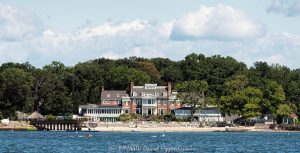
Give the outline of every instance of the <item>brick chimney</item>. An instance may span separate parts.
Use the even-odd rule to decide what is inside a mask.
[[[169,80],[167,88],[168,92],[167,98],[168,98],[167,104],[166,113],[168,113],[170,108],[170,102],[172,90],[171,87],[171,83]]]
[[[131,81],[130,86],[130,97],[134,96],[133,95],[133,91],[134,83],[135,82]],[[130,108],[130,113],[133,113],[133,99],[131,99]]]
[[[133,94],[133,89],[134,83],[135,82],[131,81],[130,86],[130,98]]]
[[[168,97],[171,97],[171,93],[172,91],[171,86],[171,82],[169,80],[168,85]]]

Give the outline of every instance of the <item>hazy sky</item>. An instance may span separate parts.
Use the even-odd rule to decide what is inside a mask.
[[[150,57],[165,57],[174,60],[182,60],[188,54],[193,52],[202,53],[208,56],[219,54],[223,56],[232,56],[250,66],[256,61],[266,61],[271,64],[277,63],[294,68],[300,68],[300,0],[218,0],[117,0],[26,0],[0,0],[0,64],[6,62],[24,62],[28,61],[35,66],[40,67],[55,60],[60,61],[68,65],[73,65],[79,62],[102,57],[117,59],[131,56]]]

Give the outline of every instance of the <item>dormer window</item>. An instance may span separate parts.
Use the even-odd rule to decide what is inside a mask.
[[[117,94],[117,97],[119,97],[119,94]]]
[[[107,94],[107,97],[110,97],[110,94]]]
[[[133,96],[137,96],[137,93],[135,92],[133,92]]]

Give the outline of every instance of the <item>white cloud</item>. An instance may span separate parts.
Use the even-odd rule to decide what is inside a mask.
[[[201,6],[199,10],[195,12],[188,13],[184,15],[176,21],[173,27],[171,35],[170,34],[171,39],[178,40],[185,40],[206,39],[210,39],[223,40],[227,41],[230,40],[251,39],[259,37],[265,34],[266,29],[264,25],[257,21],[248,18],[242,11],[238,10],[226,5],[219,5],[215,7],[211,7]]]
[[[286,65],[293,68],[300,68],[299,66],[300,64],[299,60],[300,54],[300,37],[297,35],[292,34],[285,32],[281,33],[271,33],[262,40],[258,41],[258,47],[257,55],[260,54],[260,56],[259,60],[266,61],[270,62],[269,63]]]
[[[84,39],[97,36],[109,36],[118,35],[126,33],[130,31],[137,31],[142,30],[151,25],[145,20],[135,20],[131,22],[125,22],[116,24],[112,23],[105,23],[102,25],[95,27],[90,27],[80,30],[78,35],[76,36],[80,39]]]
[[[300,14],[300,1],[298,0],[273,0],[273,2],[271,6],[267,9],[267,12],[272,12],[285,15],[285,16],[290,17],[296,16]]]
[[[13,41],[31,38],[35,37],[35,36],[40,34],[42,27],[41,23],[34,14],[12,7],[11,6],[0,3],[0,40],[5,41]]]
[[[14,38],[13,41],[8,41],[0,36],[0,63],[9,62],[24,62],[28,61],[34,65],[40,67],[50,63],[54,60],[60,61],[68,65],[74,65],[80,61],[84,61],[103,57],[115,59],[132,56],[145,57],[166,57],[175,60],[182,60],[188,54],[193,52],[202,53],[208,56],[216,54],[220,54],[223,56],[231,56],[251,66],[255,61],[260,60],[266,61],[270,63],[279,63],[294,68],[299,68],[300,62],[298,58],[300,55],[300,36],[287,33],[268,33],[263,36],[263,25],[247,18],[239,11],[228,6],[220,5],[215,7],[202,7],[199,11],[187,14],[180,18],[159,24],[150,22],[146,20],[139,20],[127,21],[116,23],[109,22],[94,26],[89,25],[71,32],[58,32],[54,29],[48,29],[44,30],[39,34],[29,37],[25,37],[26,33],[32,33],[25,29],[25,33],[16,35],[13,33],[7,33],[7,38]],[[173,41],[175,34],[181,34],[181,38],[187,41]],[[12,22],[0,19],[5,25]],[[236,40],[234,41],[218,41],[220,40]],[[184,21],[189,24],[183,25]],[[21,18],[19,22],[24,21]]]
[[[173,27],[176,21],[175,19],[169,22],[166,22],[162,24],[160,30],[159,28],[159,32],[163,37],[167,38],[171,35]]]

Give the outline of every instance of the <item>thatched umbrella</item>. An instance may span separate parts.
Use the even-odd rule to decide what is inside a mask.
[[[31,121],[34,120],[44,120],[45,119],[43,115],[42,115],[36,111],[34,112],[26,118]]]

